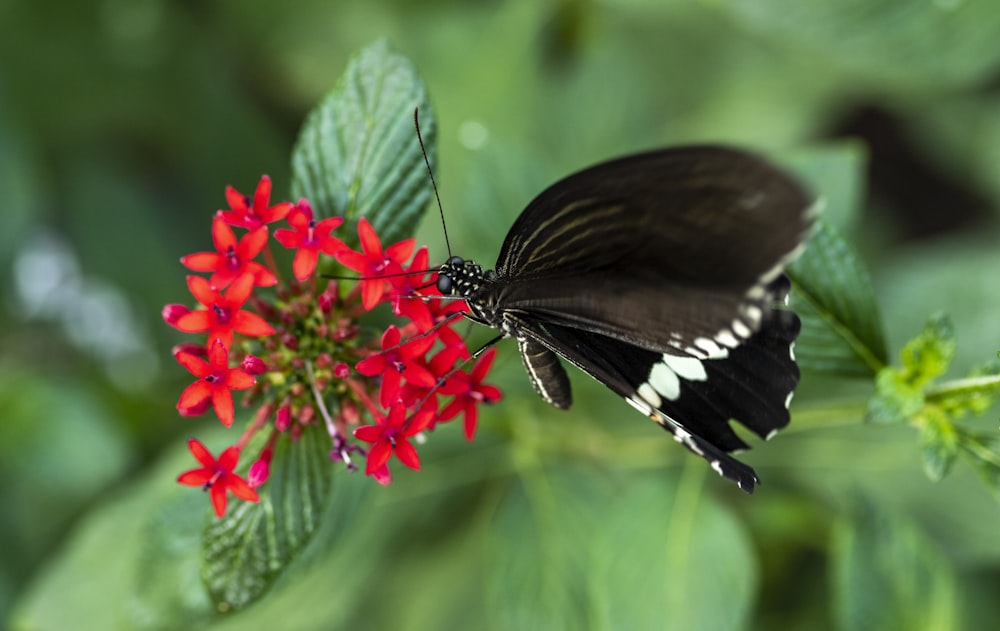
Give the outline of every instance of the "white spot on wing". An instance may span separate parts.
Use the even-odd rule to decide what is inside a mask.
[[[663,403],[660,397],[654,389],[649,383],[644,383],[638,388],[637,392],[641,398],[654,408],[658,408]],[[644,412],[648,415],[649,411],[648,410]]]
[[[738,346],[739,342],[729,330],[724,329],[718,332],[715,337],[716,342],[730,348],[734,348]]]
[[[684,357],[667,354],[663,354],[662,359],[664,364],[679,377],[689,380],[698,381],[703,381],[707,379],[707,375],[704,367],[702,363],[698,358],[692,357]]]
[[[699,347],[705,351],[707,359],[722,359],[728,357],[729,352],[728,348],[721,347],[712,340],[707,338],[697,338],[694,343],[698,347]]]
[[[743,322],[739,320],[735,320],[732,325],[733,330],[738,337],[744,338],[748,338],[752,334],[752,330],[748,327]]]
[[[666,398],[672,401],[678,399],[680,395],[680,383],[677,375],[670,367],[663,363],[656,363],[651,370],[649,377],[649,385]]]

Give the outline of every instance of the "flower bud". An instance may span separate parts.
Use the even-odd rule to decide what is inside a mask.
[[[248,373],[255,376],[267,372],[268,368],[264,361],[260,358],[253,355],[248,354],[243,360],[241,364],[241,368]]]
[[[176,326],[181,317],[191,312],[191,309],[184,305],[178,304],[168,304],[163,307],[161,314],[166,323],[172,326]]]

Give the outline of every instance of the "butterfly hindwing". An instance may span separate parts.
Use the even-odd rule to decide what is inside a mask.
[[[538,320],[515,318],[512,325],[518,335],[550,349],[595,378],[662,426],[691,451],[707,459],[720,474],[738,483],[742,489],[752,492],[757,479],[751,468],[727,454],[747,447],[729,425],[735,419],[762,438],[767,438],[789,422],[788,406],[799,375],[791,349],[799,329],[799,319],[791,311],[776,309],[755,335],[733,349],[721,349],[714,355],[697,356],[650,351],[603,335]]]

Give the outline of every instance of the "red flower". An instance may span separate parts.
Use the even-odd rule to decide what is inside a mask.
[[[422,410],[432,410],[436,412],[438,408],[437,399],[439,393],[438,383],[450,373],[458,359],[469,354],[464,346],[449,346],[440,350],[427,362],[421,363],[434,377],[434,383],[429,386],[419,386],[411,382],[405,383],[401,389],[399,397],[407,406],[411,407],[419,403]],[[433,429],[439,419],[434,418],[429,425],[427,429]]]
[[[433,325],[433,316],[426,300],[420,296],[438,295],[435,284],[436,274],[428,280],[424,279],[428,269],[429,259],[427,247],[421,247],[416,253],[409,267],[402,272],[413,272],[412,274],[396,276],[388,279],[391,287],[389,298],[393,306],[393,311],[396,316],[411,319],[421,332],[428,331]]]
[[[464,350],[465,346],[464,338],[452,328],[452,324],[461,319],[455,315],[468,309],[464,300],[440,299],[427,302],[433,326],[438,326],[435,330],[438,338],[447,346],[461,346]],[[463,356],[468,357],[467,349]],[[419,322],[415,322],[419,327]]]
[[[477,405],[481,403],[494,403],[500,399],[503,394],[496,386],[481,383],[488,373],[496,354],[495,349],[490,349],[477,361],[470,373],[457,372],[439,389],[442,394],[455,395],[455,399],[440,412],[440,420],[449,420],[464,411],[464,426],[466,438],[471,441],[474,435],[478,418]]]
[[[415,470],[421,469],[418,454],[408,439],[426,428],[433,416],[433,412],[427,411],[419,412],[407,423],[405,406],[398,403],[391,407],[387,416],[379,415],[376,419],[376,425],[363,426],[354,430],[354,437],[373,444],[367,456],[366,475],[383,474],[382,470],[393,453],[406,466]]]
[[[192,275],[187,278],[189,289],[198,302],[207,308],[193,311],[178,318],[174,326],[187,334],[208,331],[208,341],[219,338],[227,348],[231,345],[234,331],[247,336],[262,336],[274,334],[274,329],[258,315],[240,308],[248,300],[253,288],[254,278],[252,274],[246,273],[237,278],[226,290],[225,296],[204,278]]]
[[[180,352],[176,355],[178,362],[200,379],[190,385],[183,391],[177,404],[178,410],[196,409],[210,399],[221,422],[228,427],[232,424],[234,416],[234,405],[231,390],[242,390],[253,386],[256,380],[241,368],[230,368],[228,364],[228,349],[218,339],[209,349],[208,362],[190,353]]]
[[[267,227],[260,227],[250,232],[237,241],[233,231],[219,213],[213,220],[212,235],[217,252],[201,252],[181,257],[181,263],[193,271],[213,273],[209,280],[210,284],[219,288],[224,288],[241,275],[248,272],[253,275],[255,286],[267,287],[277,284],[277,277],[263,265],[253,260],[266,245],[268,234]]]
[[[380,400],[383,407],[388,409],[398,396],[401,381],[404,376],[408,382],[423,387],[432,387],[436,381],[434,375],[419,362],[436,341],[431,335],[416,338],[400,346],[401,336],[399,329],[392,324],[384,333],[381,340],[382,352],[370,356],[357,364],[356,369],[362,374],[368,376],[381,375]]]
[[[346,249],[336,253],[337,260],[348,268],[361,273],[362,303],[365,310],[370,310],[376,306],[384,295],[386,282],[382,277],[389,274],[395,274],[402,271],[402,264],[411,255],[417,241],[412,238],[401,241],[383,250],[380,240],[367,219],[363,217],[358,221],[358,232],[363,252],[361,253]]]
[[[288,214],[292,207],[291,202],[283,202],[269,207],[269,202],[271,191],[271,181],[268,175],[263,175],[257,186],[252,203],[249,199],[231,186],[227,186],[225,195],[230,206],[231,211],[219,211],[219,215],[227,224],[254,230],[269,223],[281,220]]]
[[[179,483],[191,486],[201,486],[210,492],[211,501],[217,516],[222,517],[225,513],[227,502],[227,491],[241,499],[252,502],[260,501],[257,492],[251,488],[245,480],[233,472],[238,460],[240,452],[234,445],[223,451],[217,461],[204,445],[196,439],[192,438],[188,442],[190,451],[197,461],[203,465],[201,468],[190,470],[181,474],[178,478]]]
[[[316,268],[319,252],[332,256],[340,251],[349,249],[342,241],[328,234],[343,223],[343,219],[338,217],[330,217],[317,222],[314,218],[312,209],[306,200],[300,200],[288,217],[288,222],[294,229],[277,229],[274,236],[284,247],[297,249],[293,262],[293,273],[300,282],[312,275]]]

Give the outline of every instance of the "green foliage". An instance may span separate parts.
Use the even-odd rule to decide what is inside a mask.
[[[832,547],[832,585],[834,589],[834,612],[840,631],[932,631],[955,628],[958,622],[959,605],[954,572],[948,560],[934,544],[910,522],[879,507],[862,503],[854,519],[840,521],[834,525]]]
[[[327,506],[333,474],[326,444],[326,433],[314,426],[295,442],[279,441],[276,446],[271,474],[267,485],[261,489],[259,503],[235,502],[221,520],[210,516],[202,541],[202,577],[218,610],[240,609],[257,600],[288,567],[312,537]]]
[[[684,478],[680,489],[665,489],[662,478],[655,475],[636,476],[622,486],[585,471],[572,469],[560,471],[530,470],[508,487],[497,502],[493,519],[497,534],[491,540],[486,559],[487,615],[501,628],[577,628],[686,629],[701,627],[722,630],[744,628],[755,591],[754,560],[744,527],[716,502],[702,494],[702,471]]]
[[[802,319],[802,330],[796,344],[797,360],[803,369],[852,376],[870,376],[885,364],[886,349],[881,322],[869,274],[858,256],[830,224],[818,219],[809,244],[801,257],[790,266],[788,274],[794,284],[790,303]]]
[[[7,3],[0,12],[0,178],[7,196],[0,268],[5,273],[1,354],[0,626],[15,630],[416,628],[697,628],[978,629],[995,624],[995,585],[1000,574],[1000,500],[1000,443],[995,402],[1000,376],[997,351],[996,219],[1000,109],[989,81],[1000,67],[1000,10],[989,0],[914,2],[891,0],[569,3],[302,3],[294,6],[244,0],[210,4],[106,1],[96,15],[89,3]],[[590,162],[657,145],[716,140],[758,147],[794,169],[826,203],[809,247],[792,269],[792,302],[804,321],[796,352],[804,372],[789,429],[745,455],[766,481],[752,499],[733,491],[601,388],[579,378],[572,414],[552,413],[532,396],[511,349],[501,349],[496,380],[508,396],[484,414],[474,445],[442,431],[422,450],[423,471],[401,473],[387,490],[332,468],[319,445],[306,443],[301,457],[276,457],[270,494],[259,507],[233,502],[226,520],[209,517],[204,495],[173,482],[191,463],[179,434],[204,430],[196,419],[177,419],[171,407],[186,375],[147,363],[148,389],[124,390],[102,371],[106,359],[82,349],[82,298],[54,284],[47,306],[70,316],[57,323],[23,303],[22,280],[49,269],[23,266],[23,249],[39,229],[62,238],[74,254],[72,275],[121,290],[151,332],[148,351],[168,366],[173,337],[157,318],[160,305],[179,300],[177,255],[210,246],[206,228],[227,183],[247,192],[263,171],[273,175],[276,196],[308,196],[320,215],[368,216],[386,239],[410,236],[431,194],[411,121],[417,105],[453,237],[476,260],[491,260],[516,212],[548,182]],[[975,200],[978,215],[959,231],[901,240],[912,202],[934,203],[938,217],[951,217],[964,203],[953,194],[902,203],[886,193],[886,153],[867,140],[900,135],[893,148]],[[876,109],[890,120],[847,142],[828,138],[852,115]],[[425,222],[433,260],[444,259],[440,225]],[[895,174],[903,159],[889,153],[889,170],[916,191],[924,178]],[[949,310],[915,337],[929,312]],[[433,85],[435,112],[415,68]],[[323,99],[298,132],[304,112]]]
[[[1000,16],[990,0],[978,0],[913,3],[906,0],[841,0],[813,3],[789,3],[778,0],[725,0],[724,5],[736,17],[777,38],[791,40],[831,66],[857,71],[872,81],[884,81],[920,87],[945,84],[949,86],[973,83],[987,76],[1000,60],[993,38],[1000,29]]]
[[[386,40],[380,40],[354,55],[336,86],[308,116],[292,155],[293,197],[309,199],[319,217],[342,216],[351,221],[367,217],[377,232],[388,244],[412,234],[431,196],[431,188],[419,143],[413,127],[413,111],[419,107],[421,131],[428,149],[427,156],[433,166],[437,125],[423,84],[409,60],[392,50]],[[347,230],[348,242],[357,245],[356,231]]]
[[[981,413],[991,407],[1000,389],[1000,366],[995,363],[984,364],[973,369],[968,378],[934,386],[933,382],[948,370],[956,351],[955,333],[950,318],[938,313],[930,319],[922,332],[905,345],[901,353],[901,366],[883,368],[876,377],[876,394],[869,400],[867,418],[876,423],[909,423],[919,428],[924,468],[929,478],[936,481],[944,477],[959,453],[968,455],[988,486],[996,492],[1000,491],[994,470],[1000,461],[1000,451],[995,449],[1000,443],[988,439],[984,441],[969,429],[954,422],[969,413]]]

